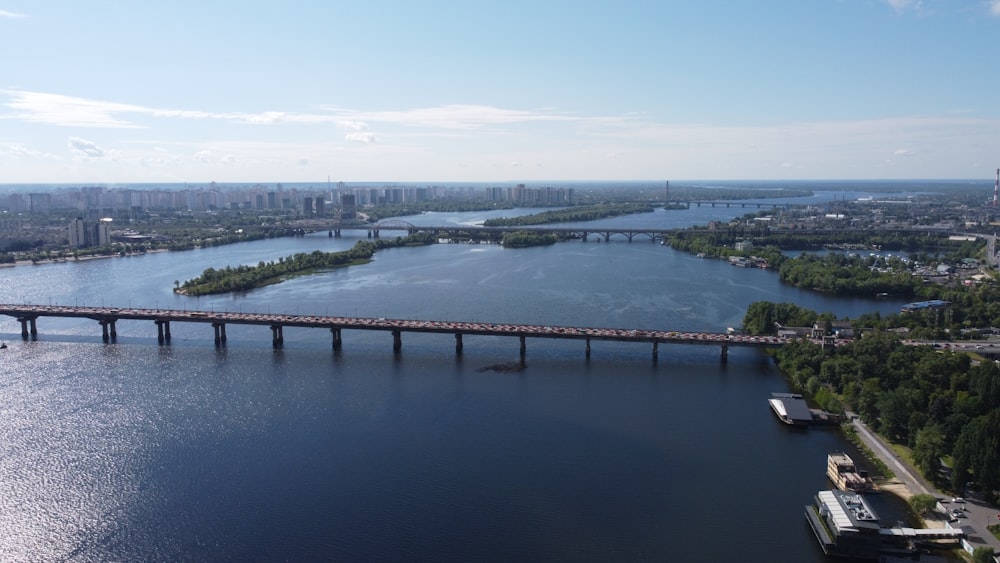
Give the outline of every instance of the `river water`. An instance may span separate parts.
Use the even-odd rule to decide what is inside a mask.
[[[852,448],[834,431],[793,431],[777,422],[765,403],[770,393],[789,389],[766,355],[754,349],[732,348],[724,365],[715,347],[661,345],[656,363],[648,345],[594,342],[589,362],[579,341],[528,340],[523,371],[496,371],[489,367],[519,361],[519,342],[511,338],[465,336],[463,356],[456,358],[452,336],[404,334],[401,354],[393,354],[390,334],[345,330],[342,352],[333,353],[329,331],[286,328],[284,349],[273,350],[267,327],[228,326],[228,345],[217,350],[208,325],[174,323],[172,344],[160,347],[153,323],[119,321],[117,343],[103,344],[96,321],[40,318],[38,341],[23,342],[17,321],[1,318],[0,336],[10,347],[0,351],[0,561],[495,560],[652,561],[824,561],[802,513],[816,491],[829,486],[824,475],[827,451]],[[318,234],[185,252],[6,268],[0,302],[190,309],[713,331],[739,325],[747,306],[755,300],[787,301],[842,317],[898,310],[900,302],[833,298],[783,286],[774,272],[736,268],[648,242],[570,242],[512,251],[493,245],[441,245],[380,251],[370,264],[294,279],[245,294],[190,298],[172,294],[173,285],[208,268],[269,261],[297,252],[344,250],[359,239]],[[744,209],[702,208],[618,218],[614,225],[678,226],[734,217]],[[430,214],[406,219],[422,224],[474,222],[497,214]]]

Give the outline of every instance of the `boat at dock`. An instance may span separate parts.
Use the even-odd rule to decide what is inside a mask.
[[[869,493],[878,492],[878,488],[865,470],[858,470],[853,460],[848,454],[841,452],[833,452],[828,455],[827,476],[839,490],[858,493]]]
[[[801,427],[806,427],[812,422],[813,418],[812,414],[803,396],[799,394],[789,393],[772,393],[771,397],[768,402],[772,410],[781,422],[792,426]]]
[[[886,556],[914,556],[923,545],[956,546],[968,535],[965,529],[949,528],[912,528],[901,526],[883,526],[877,514],[862,494],[850,491],[827,490],[816,492],[814,503],[805,507],[805,517],[825,554],[837,557],[884,562]]]
[[[772,393],[768,403],[778,419],[786,424],[797,427],[807,427],[811,425],[828,426],[839,425],[843,419],[840,415],[817,409],[811,409],[802,395],[794,393]]]

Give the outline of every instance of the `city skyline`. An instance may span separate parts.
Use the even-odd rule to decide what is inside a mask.
[[[994,101],[1000,89],[993,44],[1000,35],[1000,0],[841,0],[741,2],[458,2],[247,2],[235,11],[228,2],[153,2],[134,6],[102,1],[81,4],[64,0],[0,0],[0,47],[6,54],[0,89],[0,183],[333,182],[501,182],[687,179],[991,179],[1000,162],[1000,109]]]

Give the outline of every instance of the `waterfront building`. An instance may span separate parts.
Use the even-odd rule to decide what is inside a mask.
[[[882,546],[882,540],[878,516],[861,494],[836,490],[818,491],[815,498],[815,506],[806,506],[806,517],[824,552],[829,555],[872,560],[878,560]]]
[[[792,426],[807,426],[813,422],[813,415],[802,395],[791,393],[772,393],[772,397],[768,400],[771,408],[781,421]]]

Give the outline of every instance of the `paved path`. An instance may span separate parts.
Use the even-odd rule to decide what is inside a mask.
[[[917,471],[902,460],[853,413],[848,413],[852,420],[853,425],[862,440],[896,475],[897,479],[915,494],[930,494],[940,499],[945,499],[941,502],[947,509],[962,508],[966,517],[953,524],[972,528],[973,532],[968,536],[973,545],[982,544],[991,546],[996,554],[1000,554],[1000,541],[987,530],[986,525],[1000,522],[1000,508],[979,501],[967,500],[963,503],[950,503],[951,497],[937,490],[920,475]]]

